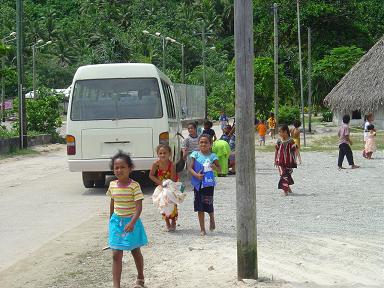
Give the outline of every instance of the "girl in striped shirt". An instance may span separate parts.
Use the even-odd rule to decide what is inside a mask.
[[[138,273],[136,282],[134,288],[144,287],[144,273],[143,275],[144,262],[140,247],[146,245],[148,242],[144,227],[139,217],[142,211],[142,201],[144,198],[139,183],[128,177],[133,168],[133,164],[129,155],[119,151],[116,155],[112,157],[111,164],[111,168],[118,180],[111,181],[106,195],[111,196],[110,207],[109,238],[109,246],[112,250],[113,258],[112,270],[114,287],[120,287],[122,266],[123,250],[130,251],[134,259]]]

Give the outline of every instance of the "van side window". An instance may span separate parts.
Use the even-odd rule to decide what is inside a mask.
[[[165,98],[166,105],[167,107],[168,117],[174,119],[176,118],[176,116],[173,98],[171,87],[163,80],[161,80],[162,85]]]

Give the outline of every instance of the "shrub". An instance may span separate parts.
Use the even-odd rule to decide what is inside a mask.
[[[50,89],[44,88],[39,90],[39,98],[35,99],[28,99],[26,102],[27,131],[34,131],[54,135],[57,133],[56,130],[62,124],[59,105],[60,101],[60,97],[56,96]],[[18,109],[18,101],[15,101],[14,106],[14,112],[17,113]],[[19,125],[18,120],[14,125],[16,129]]]
[[[290,125],[292,124],[294,120],[296,120],[300,119],[300,111],[299,107],[295,106],[281,106],[279,107],[278,118],[279,124],[285,124]]]
[[[333,118],[333,113],[331,111],[327,110],[327,111],[322,112],[322,120],[320,121],[325,122],[332,122]]]

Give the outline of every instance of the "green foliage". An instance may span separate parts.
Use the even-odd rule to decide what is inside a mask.
[[[364,52],[362,49],[355,46],[348,47],[340,47],[332,49],[329,55],[327,55],[322,59],[316,62],[313,67],[313,72],[315,87],[315,92],[314,94],[317,100],[323,99],[326,95],[341,79],[364,54]]]
[[[278,118],[279,124],[285,124],[290,125],[292,124],[294,120],[299,120],[300,118],[300,111],[299,107],[295,106],[287,106],[283,105],[285,106],[280,106],[278,112]]]
[[[34,131],[53,135],[57,134],[56,129],[60,127],[62,123],[59,104],[61,100],[59,96],[54,94],[51,90],[46,88],[41,88],[43,89],[39,89],[38,99],[28,99],[26,102],[27,131]],[[18,114],[18,101],[15,101],[14,106],[14,112]],[[18,120],[15,124],[15,128],[17,128],[19,124]]]
[[[32,54],[31,45],[40,39],[54,42],[38,50],[36,56],[36,71],[38,88],[42,85],[54,88],[64,88],[70,85],[75,70],[81,65],[101,63],[136,62],[152,63],[162,68],[162,40],[142,34],[143,30],[171,37],[185,45],[185,67],[187,84],[203,84],[202,75],[202,23],[204,23],[206,33],[206,68],[207,74],[208,110],[211,116],[215,116],[220,107],[234,101],[234,75],[227,75],[234,57],[234,1],[226,0],[181,1],[177,0],[160,1],[154,0],[111,1],[103,0],[60,0],[40,1],[24,0],[25,87],[27,91],[32,90]],[[337,56],[337,66],[331,58],[326,58],[335,47],[361,47],[365,52],[381,37],[384,30],[384,6],[381,0],[312,0],[300,2],[303,61],[306,70],[307,52],[306,28],[311,26],[313,39],[312,52],[314,67],[314,103],[320,105],[324,97],[351,66],[350,58]],[[279,0],[279,48],[280,104],[289,104],[298,103],[299,79],[296,10],[296,1],[288,0]],[[271,12],[272,0],[254,0],[254,40],[256,58],[271,58],[273,54],[273,16]],[[255,85],[256,112],[262,114],[270,110],[273,100],[273,76],[273,67],[270,60],[260,60],[255,65]],[[175,82],[181,82],[181,47],[168,41],[165,48],[166,73]],[[0,7],[2,22],[1,38],[15,29],[15,0],[2,0]],[[17,89],[17,80],[13,73],[6,76],[6,96],[15,97]],[[6,58],[6,66],[11,68],[16,52],[13,44]],[[352,49],[351,59],[359,59],[357,51]],[[215,46],[216,50],[209,50],[210,46]],[[328,67],[325,63],[334,63]]]
[[[18,135],[17,131],[15,130],[9,130],[5,128],[7,127],[0,125],[0,139],[4,139],[8,138],[17,137]]]
[[[331,111],[327,110],[328,111],[323,111],[322,114],[322,120],[320,121],[325,122],[332,122],[333,118],[333,113]]]
[[[265,118],[267,117],[274,104],[274,66],[273,59],[269,57],[258,57],[254,59],[254,92],[255,110],[255,114]],[[282,64],[279,67],[279,101],[283,104],[291,104],[296,95],[292,80],[286,76]],[[231,77],[234,84],[235,72],[235,65],[233,61],[228,69],[228,73]]]

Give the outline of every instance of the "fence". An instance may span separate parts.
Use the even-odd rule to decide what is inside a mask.
[[[174,86],[176,94],[176,107],[180,107],[181,111],[179,111],[181,120],[197,120],[205,118],[205,113],[206,97],[205,88],[202,86],[194,85],[190,85],[175,83]]]

